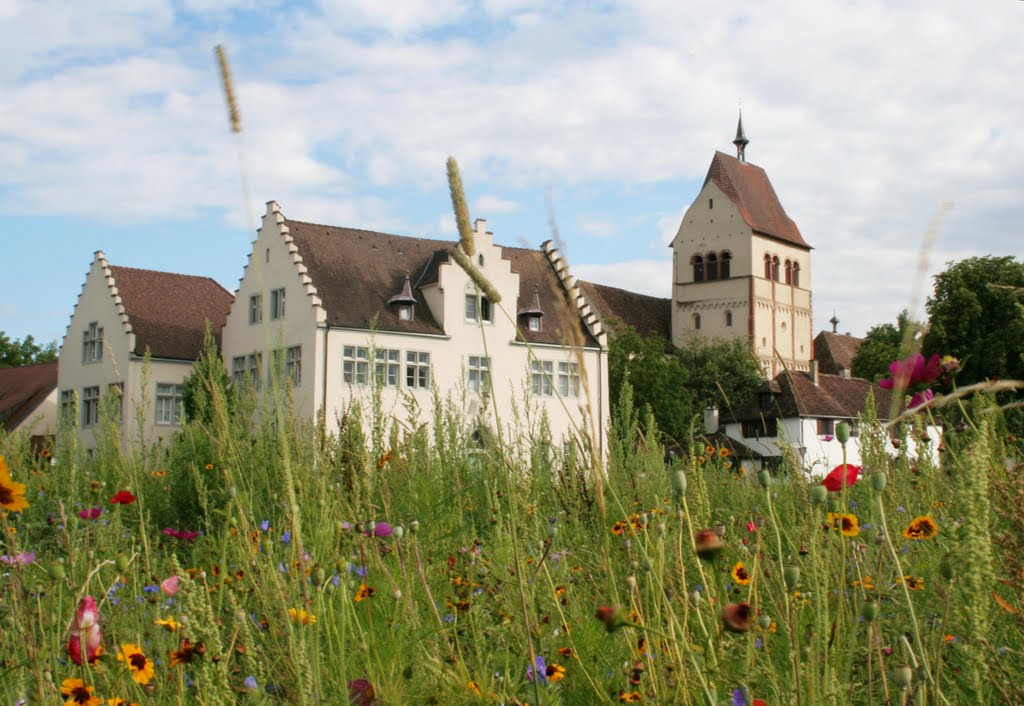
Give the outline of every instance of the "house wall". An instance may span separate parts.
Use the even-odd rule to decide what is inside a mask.
[[[56,434],[57,428],[58,391],[54,389],[45,399],[41,401],[29,416],[11,430],[12,433],[23,432],[35,436],[52,436]]]

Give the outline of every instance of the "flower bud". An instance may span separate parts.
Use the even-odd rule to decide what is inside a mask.
[[[225,488],[225,496],[229,499],[234,499],[237,495],[237,489],[235,485],[230,485]]]
[[[47,566],[47,575],[51,580],[58,581],[65,578],[66,573],[62,562],[58,561]]]
[[[783,575],[785,584],[788,590],[792,591],[796,589],[800,581],[800,567],[791,565],[784,568]]]
[[[800,657],[801,661],[809,661],[811,657],[811,651],[810,647],[805,645],[801,647],[800,653]]]
[[[409,523],[409,527],[410,531],[414,534],[418,532],[420,525],[419,520],[414,520]]]
[[[758,482],[762,488],[768,489],[770,483],[771,477],[770,471],[766,469],[758,472],[757,477]]]
[[[844,445],[849,441],[851,432],[850,424],[846,422],[841,422],[836,426],[835,433],[835,437],[840,443]]]
[[[877,619],[879,612],[879,605],[873,601],[869,600],[862,605],[861,616],[865,622],[870,623]]]
[[[817,505],[823,504],[828,499],[828,491],[826,487],[820,484],[816,484],[809,487],[809,495],[811,503]]]
[[[870,484],[874,491],[881,492],[886,487],[887,478],[884,472],[880,470],[870,474]]]
[[[951,581],[955,576],[956,572],[952,557],[947,554],[940,560],[939,567],[939,571],[941,576],[948,581]]]
[[[392,528],[392,534],[396,540],[401,540],[404,535],[404,527],[400,525],[397,525]]]
[[[767,614],[762,613],[758,618],[758,623],[759,627],[763,630],[767,630],[770,628],[772,620]]]
[[[679,497],[685,496],[687,489],[687,477],[685,471],[681,469],[677,469],[671,473],[671,482],[672,488],[676,495]]]
[[[688,593],[688,600],[694,608],[698,607],[701,599],[701,593],[695,590]]]
[[[635,576],[631,575],[626,577],[626,583],[627,589],[631,592],[635,591],[637,587],[637,580]]]
[[[119,572],[123,573],[128,570],[129,564],[129,558],[122,552],[117,554],[115,561],[115,566]]]
[[[828,512],[833,513],[841,513],[844,509],[842,504],[838,498],[833,497],[829,498],[826,506]]]
[[[913,670],[909,665],[901,664],[894,667],[893,678],[893,682],[899,687],[904,690],[910,689],[913,679]]]
[[[402,592],[400,589],[396,588],[391,593],[392,598],[396,601],[397,601],[401,600],[402,596]]]

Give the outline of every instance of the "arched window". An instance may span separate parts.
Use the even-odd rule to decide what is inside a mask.
[[[726,327],[731,327],[733,324],[733,315],[731,310],[726,310],[725,315]]]
[[[777,282],[780,281],[780,261],[778,256],[773,256],[771,263],[771,279]]]
[[[693,276],[694,282],[704,282],[704,261],[702,255],[694,255],[691,261],[693,265]]]
[[[800,286],[799,272],[800,274],[800,267],[798,263],[794,261],[793,265],[792,276],[792,284],[795,288]]]
[[[764,275],[765,279],[772,279],[771,270],[771,258],[769,254],[764,254]]]
[[[706,268],[706,279],[709,281],[718,279],[719,272],[718,267],[718,258],[716,253],[710,253],[707,255]]]
[[[701,318],[700,314],[694,314],[693,318],[694,322],[694,330],[700,330],[701,326]]]
[[[726,279],[730,278],[731,253],[728,251],[724,251],[720,254],[719,267],[719,279]]]
[[[785,259],[785,284],[792,284],[792,263],[789,259]]]

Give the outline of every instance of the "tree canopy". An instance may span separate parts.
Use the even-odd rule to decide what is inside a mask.
[[[5,368],[56,361],[58,356],[57,345],[55,341],[42,345],[36,343],[32,335],[26,336],[23,340],[11,339],[4,332],[0,330],[0,368]]]
[[[851,374],[874,382],[888,376],[890,363],[895,360],[900,360],[909,355],[916,339],[925,328],[922,324],[911,319],[907,310],[903,310],[898,316],[896,325],[887,322],[870,328],[852,361]]]

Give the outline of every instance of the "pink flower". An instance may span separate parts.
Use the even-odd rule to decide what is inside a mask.
[[[823,435],[820,439],[824,442],[829,442],[833,440],[835,436],[829,435]]]
[[[180,530],[173,528],[166,528],[162,530],[163,534],[180,540],[189,541],[194,540],[200,536],[200,532],[196,531],[190,531]]]
[[[934,392],[930,389],[926,389],[923,391],[915,394],[910,401],[908,408],[912,409],[926,404],[934,399]]]
[[[880,381],[879,386],[885,389],[905,390],[916,385],[928,385],[937,380],[943,370],[939,356],[934,353],[926,363],[923,355],[917,353],[909,356],[904,360],[893,361],[889,366],[891,377]]]
[[[70,658],[77,665],[83,665],[83,646],[85,659],[89,663],[93,662],[99,657],[101,637],[101,630],[97,605],[92,596],[86,596],[81,599],[74,621],[71,626],[71,634],[66,648]]]
[[[851,487],[857,482],[861,467],[849,464],[845,465],[841,464],[831,471],[822,481],[822,485],[826,487],[828,491],[835,492],[841,491],[844,486]]]
[[[375,524],[372,535],[378,537],[384,537],[391,536],[393,532],[392,528],[388,522],[379,522]],[[366,536],[371,536],[371,532],[368,530],[364,531]]]
[[[13,556],[7,555],[0,555],[0,562],[10,565],[18,564],[23,565],[30,564],[36,560],[36,552],[24,552]]]
[[[758,527],[756,523],[752,521],[748,521],[746,524],[747,531],[752,533],[757,531]]]
[[[168,596],[173,596],[180,590],[180,577],[176,576],[171,576],[163,581],[160,585],[161,590]]]
[[[88,520],[93,520],[99,517],[102,513],[102,508],[95,507],[81,510],[78,514],[80,518]]]

